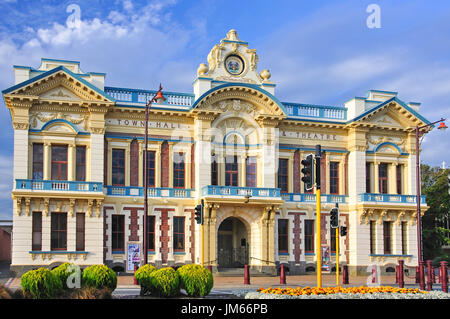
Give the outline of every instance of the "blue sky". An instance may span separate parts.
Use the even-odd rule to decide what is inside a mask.
[[[224,37],[229,29],[236,29],[240,38],[256,49],[259,56],[258,70],[269,69],[276,84],[276,95],[281,101],[331,105],[341,105],[353,96],[364,96],[369,89],[398,91],[400,100],[422,102],[420,113],[431,121],[441,118],[450,118],[450,2],[437,0],[347,1],[234,1],[214,0],[186,1],[181,0],[153,1],[107,0],[60,1],[0,0],[0,90],[13,85],[13,65],[39,66],[41,57],[81,61],[82,71],[107,72],[106,85],[113,86],[156,89],[161,81],[167,91],[192,92],[192,83],[199,63],[205,63],[210,49]],[[0,128],[3,138],[0,152],[0,219],[12,218],[11,207],[13,136],[9,112],[1,99],[0,106]],[[422,142],[422,162],[437,166],[444,160],[450,165],[450,133],[433,130]],[[365,9],[371,4],[378,4],[381,10],[381,28],[368,28],[366,22],[369,14]],[[74,4],[79,7],[80,19],[76,24],[70,24],[73,11],[67,9]]]

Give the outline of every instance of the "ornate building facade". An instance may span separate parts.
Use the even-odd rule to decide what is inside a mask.
[[[5,104],[10,111],[14,132],[13,247],[11,268],[19,273],[42,266],[51,268],[63,262],[73,262],[82,266],[105,263],[112,267],[130,271],[130,244],[143,244],[144,156],[148,161],[147,175],[149,204],[147,225],[149,262],[157,266],[196,263],[213,266],[214,271],[249,264],[255,272],[274,273],[282,262],[293,275],[315,270],[317,249],[324,250],[330,270],[334,267],[336,240],[339,240],[340,262],[348,265],[351,272],[365,273],[368,265],[377,264],[385,271],[395,266],[399,258],[412,266],[417,264],[415,141],[414,127],[430,123],[418,113],[420,103],[400,101],[396,92],[369,90],[366,97],[354,97],[340,106],[328,106],[281,102],[275,95],[275,85],[268,70],[257,71],[259,56],[231,29],[207,56],[207,64],[200,64],[193,85],[193,93],[163,92],[166,101],[153,104],[150,110],[148,150],[145,154],[144,125],[145,104],[157,91],[105,86],[105,73],[82,72],[78,61],[43,59],[39,68],[14,66],[15,85],[2,91]],[[302,159],[313,152],[318,143],[324,152],[321,161],[322,209],[321,247],[317,247],[315,222],[316,206],[315,193],[305,191],[300,172]],[[337,202],[340,210],[340,225],[347,227],[347,234],[337,239],[329,224],[329,211]],[[201,227],[194,221],[194,208],[202,199],[205,203],[203,255],[201,251]],[[422,199],[422,212],[428,208]]]

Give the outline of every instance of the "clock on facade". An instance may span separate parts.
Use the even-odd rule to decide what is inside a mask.
[[[229,55],[225,60],[225,69],[232,75],[239,75],[243,72],[244,68],[244,62],[242,58],[236,55]]]

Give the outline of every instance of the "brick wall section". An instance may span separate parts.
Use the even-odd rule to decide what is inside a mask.
[[[10,261],[11,259],[11,236],[8,232],[3,229],[0,228],[0,261]]]
[[[294,232],[293,241],[293,251],[292,251],[294,255],[295,263],[300,263],[301,247],[301,242],[302,244],[301,237],[301,226],[300,217],[301,215],[305,215],[305,213],[289,212],[288,215],[293,215],[294,217],[294,223],[293,234]]]
[[[168,141],[164,141],[161,146],[161,187],[169,187],[169,146],[167,142]]]
[[[108,251],[107,243],[108,237],[107,233],[108,233],[107,214],[107,210],[109,209],[113,209],[113,207],[109,206],[104,206],[103,209],[103,224],[104,232],[103,239],[104,237],[103,244],[103,258],[104,262],[106,259],[106,255]]]
[[[300,174],[301,170],[300,165],[300,153],[297,149],[294,154],[293,167],[293,192],[295,193],[299,193],[301,192],[300,187],[300,182],[301,178]]]
[[[161,237],[159,238],[161,245],[160,251],[161,253],[161,259],[163,264],[167,262],[168,258],[168,254],[170,250],[169,243],[169,231],[170,231],[168,222],[169,218],[169,211],[173,212],[175,210],[173,209],[165,209],[162,208],[158,209],[154,209],[161,212],[160,229],[161,233]]]
[[[130,234],[128,240],[131,241],[139,241],[139,234],[138,215],[138,208],[123,208],[130,211],[130,215],[129,217],[130,221],[129,226]]]
[[[325,194],[327,189],[326,184],[326,153],[324,153],[321,158],[320,165],[320,172],[321,176],[320,180],[321,184],[321,193]]]
[[[136,139],[131,142],[130,149],[130,186],[138,186],[139,180],[139,145]]]
[[[194,210],[192,209],[187,209],[184,211],[186,216],[189,216],[189,213],[191,218],[191,223],[189,227],[190,233],[191,234],[189,239],[191,244],[190,251],[191,256],[192,260],[191,259],[192,263],[195,263],[195,227]]]

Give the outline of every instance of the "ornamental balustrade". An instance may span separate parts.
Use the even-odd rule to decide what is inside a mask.
[[[103,184],[100,182],[69,181],[45,180],[18,179],[16,180],[16,190],[22,190],[45,191],[64,191],[87,192],[102,192]]]
[[[358,196],[360,202],[368,202],[391,203],[395,203],[416,204],[417,202],[417,195],[411,195],[389,194],[383,194],[367,193],[363,193]],[[420,200],[422,205],[426,205],[426,196],[422,195]]]
[[[113,98],[118,101],[125,102],[140,103],[144,104],[148,102],[152,98],[153,98],[157,91],[149,90],[127,89],[123,88],[105,87],[105,92]],[[191,106],[194,101],[194,95],[192,94],[172,92],[163,92],[164,96],[166,99],[163,104],[178,106]]]
[[[202,188],[202,196],[214,196],[218,195],[223,196],[232,196],[253,197],[280,197],[280,188],[261,188],[245,187],[229,186],[225,186],[207,185]]]
[[[194,194],[193,193],[194,189],[163,188],[147,188],[147,197],[157,197],[180,198],[192,198]],[[107,195],[112,196],[129,196],[144,197],[144,188],[135,186],[106,186]]]

